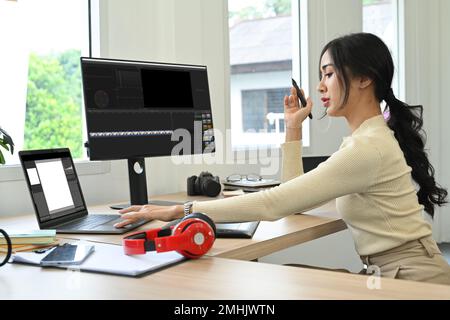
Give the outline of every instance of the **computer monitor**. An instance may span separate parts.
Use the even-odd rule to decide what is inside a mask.
[[[306,173],[314,169],[321,163],[325,161],[330,157],[328,156],[305,156],[303,157],[302,157],[304,173]]]
[[[160,204],[171,204],[164,202],[148,202],[145,166],[145,157],[209,153],[215,151],[211,106],[206,66],[110,59],[89,58],[81,57],[81,66],[88,141],[86,145],[90,160],[107,160],[128,159],[128,164],[130,195],[130,204],[114,206],[115,209],[130,205],[151,203]]]

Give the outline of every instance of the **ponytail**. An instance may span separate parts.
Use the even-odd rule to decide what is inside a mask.
[[[419,203],[423,205],[426,212],[432,217],[434,217],[434,205],[441,206],[446,203],[447,190],[439,186],[436,182],[434,176],[435,171],[428,159],[424,149],[425,143],[425,134],[422,129],[423,123],[422,115],[423,109],[422,105],[411,106],[397,99],[394,95],[392,89],[389,89],[384,99],[389,107],[389,117],[386,123],[393,132],[405,157],[407,163],[412,169],[412,176],[415,181],[420,187],[417,193]]]

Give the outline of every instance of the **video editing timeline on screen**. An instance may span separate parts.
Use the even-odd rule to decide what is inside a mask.
[[[190,134],[191,147],[187,154],[214,152],[213,125],[206,67],[183,65],[82,58],[84,92],[85,96],[90,159],[97,160],[124,159],[145,156],[145,157],[171,155],[172,148],[181,141],[172,141],[172,135],[176,129],[186,129]]]

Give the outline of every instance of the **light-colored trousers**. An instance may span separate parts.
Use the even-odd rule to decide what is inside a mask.
[[[435,241],[430,235],[420,239],[408,242],[398,247],[376,254],[368,256],[361,256],[361,259],[367,267],[368,273],[378,271],[382,277],[401,279],[434,283],[441,284],[450,285],[450,266],[444,258]]]

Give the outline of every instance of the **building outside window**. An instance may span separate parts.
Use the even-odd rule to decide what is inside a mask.
[[[280,101],[283,101],[284,95],[288,93],[290,88],[281,88],[277,89],[242,90],[242,115],[243,119],[242,123],[244,132],[252,131],[257,132],[284,132],[284,119],[277,115],[284,112],[280,108]]]
[[[293,54],[295,47],[299,45],[294,39],[299,39],[299,30],[293,29],[292,0],[228,0],[230,40],[230,87],[232,148],[236,149],[260,146],[278,146],[284,139],[284,116],[283,97],[290,94],[293,59],[301,59]],[[309,141],[308,132],[303,131],[304,141]]]

